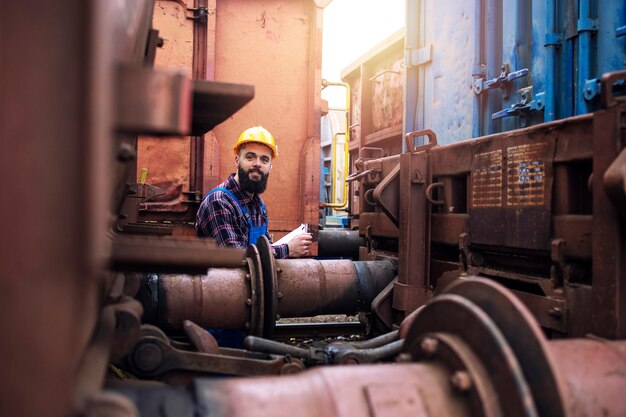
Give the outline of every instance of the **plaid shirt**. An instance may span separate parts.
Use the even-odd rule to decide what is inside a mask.
[[[203,238],[214,238],[219,245],[235,247],[241,249],[246,249],[248,242],[249,227],[247,219],[237,202],[225,192],[218,190],[207,195],[203,200],[198,210],[195,224],[197,236]],[[241,205],[245,206],[254,227],[269,223],[267,215],[262,209],[263,201],[259,195],[255,194],[251,197],[243,191],[234,178],[234,174],[230,174],[227,180],[218,186],[227,189],[235,196]],[[272,246],[276,258],[286,258],[288,254],[288,244]],[[266,237],[272,242],[271,238],[267,232]]]

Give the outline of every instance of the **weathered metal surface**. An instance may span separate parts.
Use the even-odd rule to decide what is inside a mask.
[[[219,346],[215,338],[206,330],[189,320],[185,320],[183,323],[183,328],[192,345],[193,345],[199,353],[219,354]]]
[[[237,379],[196,380],[192,390],[194,400],[184,400],[210,416],[216,409],[225,415],[287,416],[297,409],[300,416],[438,416],[445,415],[498,417],[503,416],[554,416],[623,415],[626,410],[623,399],[626,368],[626,343],[581,339],[548,341],[532,315],[514,295],[503,287],[486,279],[468,278],[453,286],[407,319],[409,328],[402,352],[394,365],[379,365],[319,368],[297,375],[277,378],[273,376]],[[330,343],[325,351],[320,348],[305,349],[251,337],[246,341],[250,348],[302,357],[305,361],[359,361],[358,351],[369,353],[380,348],[393,349],[398,332],[392,332],[374,341],[341,345]],[[582,357],[586,359],[583,365],[571,366]],[[138,398],[131,389],[130,398]]]
[[[116,159],[115,150],[128,139],[116,134],[113,111],[116,98],[115,69],[120,64],[142,64],[151,20],[151,2],[142,0],[110,2],[63,0],[39,5],[36,11],[17,3],[3,4],[0,19],[2,46],[0,50],[0,110],[2,146],[0,153],[0,176],[7,198],[20,204],[2,204],[2,218],[6,220],[1,238],[0,282],[3,288],[0,298],[0,329],[5,336],[0,348],[4,368],[0,374],[0,416],[56,416],[85,414],[106,402],[101,387],[112,348],[116,355],[124,349],[124,335],[132,336],[132,323],[140,313],[120,305],[118,335],[115,303],[121,300],[106,297],[114,278],[106,269],[110,246],[110,230],[125,192],[124,187],[114,188],[120,180],[125,181],[129,164]],[[133,406],[116,410],[132,416]],[[34,187],[38,190],[33,198],[26,196]],[[102,307],[105,301],[111,303],[105,312]],[[112,395],[107,397],[112,406]]]
[[[250,334],[271,337],[276,321],[281,317],[308,317],[326,314],[355,314],[360,311],[369,311],[371,302],[398,273],[391,261],[353,262],[349,260],[321,260],[307,259],[277,260],[274,267],[267,271],[252,261],[249,255],[245,267],[225,269],[211,268],[206,275],[161,275],[152,282],[149,276],[144,281],[145,290],[138,296],[148,313],[144,319],[169,330],[181,328],[185,320],[190,320],[204,328],[244,330]],[[275,279],[267,279],[273,268]],[[262,280],[262,286],[257,285]]]
[[[117,71],[116,78],[116,127],[118,131],[129,134],[148,133],[159,135],[183,135],[189,133],[191,126],[192,87],[191,80],[182,74],[160,71],[137,65],[133,66],[120,66]]]
[[[322,258],[326,257],[345,258],[350,258],[353,260],[358,260],[359,247],[362,243],[362,239],[359,235],[358,231],[343,229],[326,228],[318,231],[318,256]]]
[[[382,417],[395,416],[399,417],[439,415],[468,416],[462,396],[452,395],[448,373],[430,365],[406,364],[402,366],[383,365],[373,366],[319,368],[302,374],[280,378],[254,378],[245,380],[197,381],[195,392],[201,406],[208,410],[217,409],[223,410],[224,414],[235,417],[249,415],[282,417],[292,415],[294,410],[298,410],[298,414],[307,417],[322,416],[371,416]],[[247,401],[228,401],[227,398],[241,398],[243,395]],[[269,404],[281,404],[275,408]]]
[[[258,354],[234,349],[220,349],[219,354],[187,351],[173,347],[170,341],[162,334],[148,329],[137,342],[128,357],[127,364],[129,369],[135,374],[145,378],[161,378],[165,380],[180,380],[186,373],[188,377],[201,373],[205,375],[231,375],[242,376],[296,373],[304,369],[304,365],[298,360],[283,356]]]
[[[430,236],[431,226],[430,221],[431,209],[426,200],[425,189],[432,182],[430,160],[427,149],[431,145],[426,145],[421,149],[416,147],[409,153],[402,154],[400,161],[400,204],[399,231],[400,229],[398,256],[399,260],[398,281],[394,286],[393,303],[394,308],[403,312],[407,315],[428,300],[432,291],[429,272],[429,261],[424,262],[430,258]]]
[[[245,323],[250,323],[250,305],[246,302],[251,298],[249,284],[245,276],[247,272],[243,269],[229,269],[211,268],[208,274],[192,276],[186,275],[167,275],[159,277],[159,304],[163,306],[158,325],[167,328],[180,328],[185,320],[190,320],[202,327],[216,329],[245,329]]]
[[[326,343],[317,343],[307,349],[253,336],[247,336],[244,341],[245,348],[250,351],[292,356],[302,360],[309,365],[334,364],[357,364],[372,363],[394,357],[400,353],[403,341],[398,339],[398,331],[393,331],[389,333],[367,341],[359,342],[351,342],[341,341]]]
[[[603,181],[606,172],[624,147],[624,107],[614,107],[614,108],[594,113],[594,155],[592,189],[593,201],[592,273],[593,279],[593,323],[598,335],[613,338],[626,337],[626,289],[623,283],[623,275],[626,268],[626,244],[623,229],[623,221],[611,200],[604,190]]]
[[[626,346],[624,341],[615,342],[603,340],[579,339],[570,341],[562,341],[556,340],[549,343],[550,357],[561,374],[569,399],[567,413],[572,416],[590,416],[595,415],[618,416],[626,414],[626,403],[624,399],[626,380],[626,358],[624,354]]]
[[[359,311],[369,310],[369,306],[374,297],[395,277],[395,271],[391,263],[379,262],[352,262],[348,260],[328,260],[324,261],[308,260],[276,260],[278,275],[277,288],[280,294],[278,302],[278,312],[281,317],[288,317],[311,316],[323,314],[354,314]]]
[[[113,241],[110,265],[112,269],[123,271],[152,272],[156,271],[165,272],[203,273],[210,267],[232,267],[241,265],[244,255],[243,251],[233,248],[219,247],[213,242],[209,241],[180,239],[165,237],[129,236],[119,235]]]
[[[477,145],[472,166],[469,211],[469,231],[472,242],[497,246],[517,247],[531,249],[547,249],[549,244],[551,214],[552,166],[551,159],[554,152],[554,142],[537,138],[531,142],[503,140]]]
[[[357,142],[361,142],[361,146],[378,146],[382,144],[391,145],[390,141],[401,137],[402,133],[401,129],[403,109],[403,79],[402,75],[403,51],[403,31],[398,31],[359,59],[343,70],[341,78],[350,84],[354,99],[351,114],[352,123],[355,127]],[[400,130],[395,128],[400,125]]]

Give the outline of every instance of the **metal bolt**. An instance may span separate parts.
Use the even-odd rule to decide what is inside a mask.
[[[557,319],[560,319],[562,316],[562,312],[560,308],[558,307],[552,307],[548,312],[549,315]]]
[[[163,353],[158,345],[150,342],[143,342],[136,348],[133,356],[136,368],[144,372],[148,372],[153,371],[159,367],[163,359]]]
[[[252,305],[252,299],[250,298],[249,297],[246,301],[246,303],[248,306]]]
[[[451,376],[450,380],[454,389],[460,392],[466,392],[470,390],[473,386],[471,378],[469,374],[465,371],[456,371]]]
[[[277,273],[282,273],[283,272],[282,268],[278,268],[276,269]]]
[[[420,343],[420,346],[421,352],[427,356],[431,356],[435,354],[437,352],[439,343],[438,340],[431,337],[427,337],[423,339],[422,339]]]
[[[245,278],[246,280],[250,280],[251,279],[251,275],[249,274],[245,274]]]
[[[277,294],[277,298],[280,299],[282,299],[284,296],[282,292],[278,292]]]
[[[132,145],[125,143],[124,143],[119,146],[117,156],[118,161],[123,162],[127,162],[132,161],[136,157],[136,153]]]

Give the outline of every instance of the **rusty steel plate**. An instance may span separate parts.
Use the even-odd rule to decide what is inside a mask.
[[[277,318],[278,302],[278,297],[277,274],[274,256],[273,256],[270,242],[265,236],[261,236],[256,242],[256,246],[260,255],[261,259],[263,281],[265,306],[265,313],[263,331],[263,338],[272,338]]]
[[[487,279],[472,277],[455,281],[446,290],[446,294],[455,294],[466,298],[476,305],[490,317],[503,334],[508,344],[513,350],[532,391],[532,395],[540,415],[552,416],[556,417],[565,416],[563,386],[549,356],[548,344],[545,340],[543,333],[532,314],[515,295],[503,287]]]
[[[253,85],[228,83],[222,82],[198,80],[193,80],[193,110],[191,132],[191,136],[199,136],[204,134],[234,114],[246,104],[254,98],[255,90]]]
[[[480,143],[473,157],[470,180],[469,230],[472,243],[500,246],[545,250],[549,248],[551,216],[551,204],[553,173],[552,161],[554,153],[555,139],[548,137],[543,140],[526,143],[513,139]]]

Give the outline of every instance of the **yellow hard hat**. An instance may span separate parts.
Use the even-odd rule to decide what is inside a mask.
[[[269,131],[264,128],[260,126],[256,126],[245,130],[240,136],[238,140],[234,146],[234,151],[235,155],[237,155],[241,146],[247,143],[258,143],[269,147],[272,151],[272,157],[275,158],[278,156],[278,152],[274,137]]]

